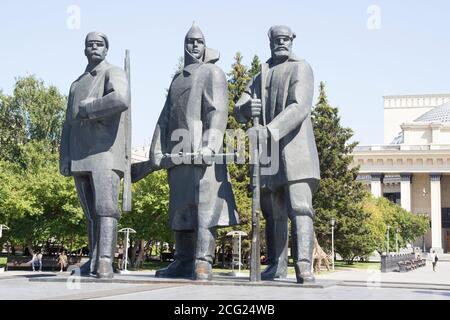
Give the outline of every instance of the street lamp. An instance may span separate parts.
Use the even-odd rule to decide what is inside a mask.
[[[398,238],[399,229],[397,227],[396,229],[395,239],[396,243],[396,252],[399,253]]]
[[[331,226],[331,230],[332,238],[331,240],[332,244],[332,270],[335,270],[335,265],[334,244],[334,234],[335,220],[333,217],[330,222]]]
[[[387,227],[387,254],[388,256],[390,252],[389,251],[389,231],[391,226],[388,224]]]
[[[127,269],[128,259],[128,254],[129,238],[129,234],[132,233],[136,233],[136,231],[134,229],[130,228],[122,228],[124,229],[120,229],[119,232],[125,233],[126,237],[125,242],[125,249],[124,247],[125,253],[125,259],[124,270],[123,270],[119,273],[123,274],[127,274],[129,273]]]
[[[0,238],[2,238],[2,234],[3,230],[7,230],[11,229],[7,226],[3,224],[0,224]]]
[[[233,238],[236,236],[238,236],[238,250],[239,254],[238,266],[239,274],[240,276],[241,270],[241,237],[243,236],[247,236],[247,233],[246,233],[242,231],[232,231],[227,233],[227,236],[232,236]],[[233,262],[235,261],[232,261],[232,269],[234,270],[234,267]],[[232,272],[234,273],[234,271]]]

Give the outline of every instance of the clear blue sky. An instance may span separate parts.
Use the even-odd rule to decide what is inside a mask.
[[[15,77],[35,74],[49,84],[55,85],[66,95],[72,82],[83,72],[86,62],[83,52],[85,33],[95,30],[104,31],[110,38],[110,49],[108,60],[113,64],[122,65],[125,48],[131,50],[133,115],[133,145],[138,146],[149,142],[165,98],[165,90],[169,85],[178,57],[182,56],[184,35],[195,19],[205,34],[207,46],[221,51],[221,60],[217,63],[226,73],[230,70],[234,55],[239,50],[248,64],[255,53],[264,61],[270,56],[267,35],[268,28],[275,24],[288,24],[298,34],[293,46],[296,55],[309,61],[314,70],[316,88],[321,80],[326,82],[330,102],[340,108],[343,124],[355,130],[355,139],[363,144],[383,143],[383,115],[382,96],[392,94],[450,93],[450,2],[446,0],[422,1],[391,0],[387,1],[370,0],[324,1],[234,1],[98,1],[1,1],[0,8],[0,30],[2,46],[0,52],[0,88],[7,93],[11,92]],[[369,29],[366,22],[374,15],[366,13],[370,5],[377,5],[381,11],[380,29]],[[71,29],[66,26],[72,15],[66,12],[72,4],[80,9],[80,29]]]

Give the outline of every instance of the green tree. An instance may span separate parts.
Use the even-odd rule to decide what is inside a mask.
[[[390,251],[395,251],[396,233],[399,248],[404,248],[407,244],[412,243],[427,232],[429,228],[429,218],[427,217],[416,215],[402,208],[398,205],[391,202],[387,199],[383,197],[375,198],[370,194],[363,202],[364,210],[371,214],[371,224],[373,231],[373,233],[376,234],[377,244],[376,250],[380,253],[385,252],[387,248],[387,226],[390,225],[389,239],[390,247]]]
[[[348,142],[353,134],[352,129],[341,127],[338,109],[329,105],[325,90],[325,84],[321,81],[318,101],[312,111],[312,119],[320,163],[321,179],[319,188],[313,199],[313,203],[315,210],[315,229],[319,242],[327,249],[331,249],[330,230],[330,221],[332,217],[336,220],[335,237],[335,243],[336,251],[346,260],[351,263],[355,257],[362,257],[373,252],[376,246],[376,241],[367,224],[370,215],[363,210],[362,203],[366,193],[361,183],[355,181],[359,171],[357,167],[350,168],[352,161],[351,153],[357,144]]]
[[[21,109],[16,105],[11,104],[11,97],[4,95],[0,90],[0,159],[13,162],[21,158],[20,150],[20,146],[26,142],[25,125],[25,121]]]
[[[248,164],[249,155],[248,150],[248,139],[244,133],[251,127],[252,123],[241,124],[236,121],[233,110],[235,104],[241,96],[246,88],[249,81],[253,77],[260,71],[260,63],[259,58],[255,55],[252,60],[250,69],[243,64],[243,57],[238,51],[234,58],[235,62],[233,63],[231,71],[227,74],[228,78],[229,104],[229,113],[227,125],[227,131],[232,135],[225,135],[225,145],[233,145],[234,150],[237,150],[237,140],[244,139],[246,148],[245,153],[245,164],[237,164],[233,163],[228,165],[228,168],[239,214],[240,221],[240,225],[236,227],[219,229],[218,234],[218,239],[221,244],[222,251],[224,250],[228,239],[226,235],[231,229],[244,231],[250,236],[243,241],[242,247],[244,252],[248,252],[250,248],[251,226],[251,213],[252,197],[250,187],[250,168]]]
[[[32,141],[23,146],[23,153],[25,157],[25,168],[6,162],[0,168],[0,177],[8,179],[10,188],[2,188],[2,192],[6,192],[4,200],[0,202],[0,210],[8,215],[4,219],[11,228],[9,239],[13,245],[26,245],[32,253],[33,248],[47,244],[52,240],[70,250],[79,249],[86,245],[86,230],[82,211],[79,204],[72,179],[67,179],[60,175],[58,169],[58,155],[50,152],[51,146],[45,141]]]
[[[144,254],[147,248],[154,246],[157,243],[166,242],[172,244],[174,243],[173,236],[169,224],[168,210],[169,198],[169,187],[167,181],[167,174],[165,170],[155,172],[133,185],[133,209],[131,213],[123,215],[119,225],[124,228],[129,227],[134,229],[137,233],[132,235],[133,239],[131,249],[131,261],[134,267],[140,266],[144,259]],[[139,249],[139,256],[135,255]]]
[[[46,86],[42,80],[38,80],[34,75],[17,79],[12,96],[0,95],[0,132],[2,137],[7,137],[1,140],[0,164],[0,177],[2,181],[0,211],[3,215],[2,219],[10,226],[9,239],[13,244],[27,245],[32,252],[33,246],[40,246],[53,241],[66,246],[70,250],[80,248],[86,244],[85,228],[82,211],[79,204],[72,179],[66,179],[59,174],[58,163],[58,152],[61,129],[66,101],[65,97],[53,86]]]
[[[255,77],[261,70],[261,62],[258,56],[256,55],[254,55],[253,59],[252,59],[250,68],[248,73],[250,77]]]
[[[10,103],[13,110],[20,110],[25,123],[25,132],[28,139],[38,141],[48,141],[51,147],[51,151],[55,152],[58,150],[63,122],[65,113],[66,99],[55,86],[46,86],[43,81],[38,79],[34,75],[17,79],[14,90]]]
[[[0,159],[21,163],[23,155],[20,152],[20,147],[24,145],[29,141],[47,141],[51,147],[51,152],[57,152],[60,138],[66,102],[66,97],[60,93],[55,86],[46,86],[43,81],[33,76],[19,77],[15,84],[12,96],[6,96],[0,92]]]

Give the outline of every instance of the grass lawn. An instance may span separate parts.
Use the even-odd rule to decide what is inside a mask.
[[[0,257],[0,268],[3,267],[5,267],[7,263],[7,258],[5,257]]]
[[[348,269],[362,269],[379,270],[381,265],[380,262],[356,262],[351,265],[346,264],[344,261],[335,261],[335,268]]]

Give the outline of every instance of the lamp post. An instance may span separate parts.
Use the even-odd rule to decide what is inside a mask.
[[[332,269],[334,272],[335,268],[335,264],[334,245],[334,234],[335,220],[333,217],[330,222],[331,226],[331,232],[332,238],[331,236],[332,248]]]
[[[124,229],[120,229],[119,232],[125,233],[126,238],[125,241],[125,249],[124,247],[125,255],[125,259],[124,270],[121,271],[121,274],[127,274],[129,273],[127,269],[128,259],[128,254],[129,238],[129,234],[132,233],[136,233],[136,231],[134,229],[130,228],[122,228]]]
[[[389,249],[389,231],[391,226],[388,224],[387,227],[387,254],[388,256],[390,252]]]
[[[422,238],[423,246],[423,253],[427,252],[426,251],[425,242],[425,233]]]
[[[2,234],[3,230],[7,230],[11,229],[7,226],[3,224],[0,224],[0,238],[2,238]]]
[[[395,240],[396,242],[396,252],[399,253],[398,237],[399,230],[400,229],[396,228]]]
[[[238,268],[239,274],[238,272],[239,276],[241,272],[241,237],[243,236],[247,236],[247,233],[246,233],[242,231],[232,231],[228,233],[227,232],[227,236],[232,236],[233,238],[236,236],[238,236],[238,252],[239,250],[238,257]],[[233,274],[234,272],[233,260],[232,262]]]

